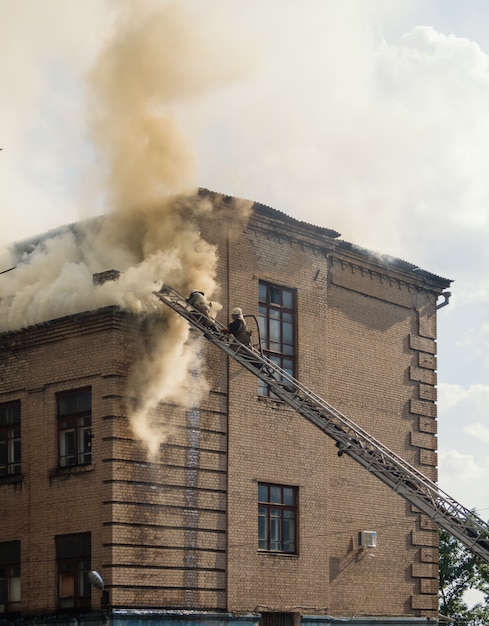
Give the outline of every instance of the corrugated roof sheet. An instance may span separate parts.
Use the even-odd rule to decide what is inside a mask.
[[[315,233],[320,233],[335,240],[335,246],[340,249],[351,252],[371,261],[391,267],[396,268],[402,271],[415,273],[419,276],[439,283],[444,287],[448,287],[453,281],[425,270],[414,264],[393,256],[376,252],[362,247],[344,240],[338,238],[342,236],[338,231],[328,228],[315,225],[292,217],[281,211],[264,204],[245,198],[238,198],[231,196],[224,196],[206,189],[199,189],[200,195],[221,195],[226,201],[240,200],[252,203],[255,211],[260,214],[274,219],[278,219],[283,222],[297,225],[310,230]]]

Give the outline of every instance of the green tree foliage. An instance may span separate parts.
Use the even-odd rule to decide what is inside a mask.
[[[487,626],[489,622],[489,565],[473,554],[445,530],[439,530],[439,550],[440,554],[439,571],[439,614],[455,619],[456,626]],[[466,590],[478,590],[484,594],[484,600],[474,605],[469,607],[464,597]]]

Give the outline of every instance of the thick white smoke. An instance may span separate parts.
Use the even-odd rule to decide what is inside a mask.
[[[101,52],[88,79],[88,106],[89,134],[97,156],[97,175],[88,180],[107,200],[110,210],[105,217],[63,228],[41,239],[15,246],[1,266],[17,268],[3,275],[1,284],[2,308],[0,331],[13,330],[62,316],[114,304],[138,313],[157,312],[162,316],[147,327],[148,338],[129,377],[127,403],[135,433],[144,441],[150,454],[156,454],[167,433],[165,427],[152,422],[151,413],[161,401],[191,398],[195,402],[199,392],[189,393],[189,371],[198,351],[198,342],[189,341],[187,324],[165,308],[151,293],[166,281],[185,294],[198,287],[209,296],[218,295],[216,280],[217,250],[201,237],[198,222],[212,212],[211,204],[197,195],[197,175],[194,158],[174,115],[174,107],[190,98],[199,97],[215,85],[233,78],[227,69],[205,65],[206,51],[197,26],[176,4],[163,4],[158,11],[145,11],[143,5],[126,4],[112,37]],[[121,271],[120,279],[93,286],[93,274],[110,269]],[[201,392],[206,390],[205,378],[201,377]]]

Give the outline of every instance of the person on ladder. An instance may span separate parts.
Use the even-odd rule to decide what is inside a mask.
[[[231,334],[241,343],[248,347],[251,347],[251,341],[252,331],[248,329],[244,319],[242,309],[236,306],[232,311],[231,315],[232,319],[227,328],[220,331],[224,334]]]
[[[213,319],[210,315],[210,311],[212,303],[206,301],[204,292],[196,290],[192,291],[187,299],[187,302],[202,315],[195,317],[204,324],[211,330],[215,332],[219,331]]]

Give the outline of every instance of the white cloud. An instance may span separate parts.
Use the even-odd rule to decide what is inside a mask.
[[[478,384],[465,387],[461,385],[447,384],[442,383],[438,387],[438,407],[441,414],[455,407],[459,410],[461,409],[466,412],[468,408],[474,414],[489,417],[489,385],[484,385]]]
[[[475,422],[465,427],[464,430],[467,433],[472,436],[480,442],[484,444],[489,444],[489,427],[479,422]]]
[[[477,384],[469,386],[442,384],[438,386],[439,440],[439,474],[440,486],[468,508],[489,509],[489,496],[487,490],[489,475],[489,456],[487,452],[489,440],[489,386]],[[485,517],[489,517],[489,513],[485,513]]]
[[[489,497],[487,491],[487,484],[489,484],[489,456],[480,457],[476,459],[474,455],[461,453],[454,449],[449,450],[440,450],[439,457],[440,487],[448,494],[467,508],[471,509],[475,508],[482,519],[489,519]]]

